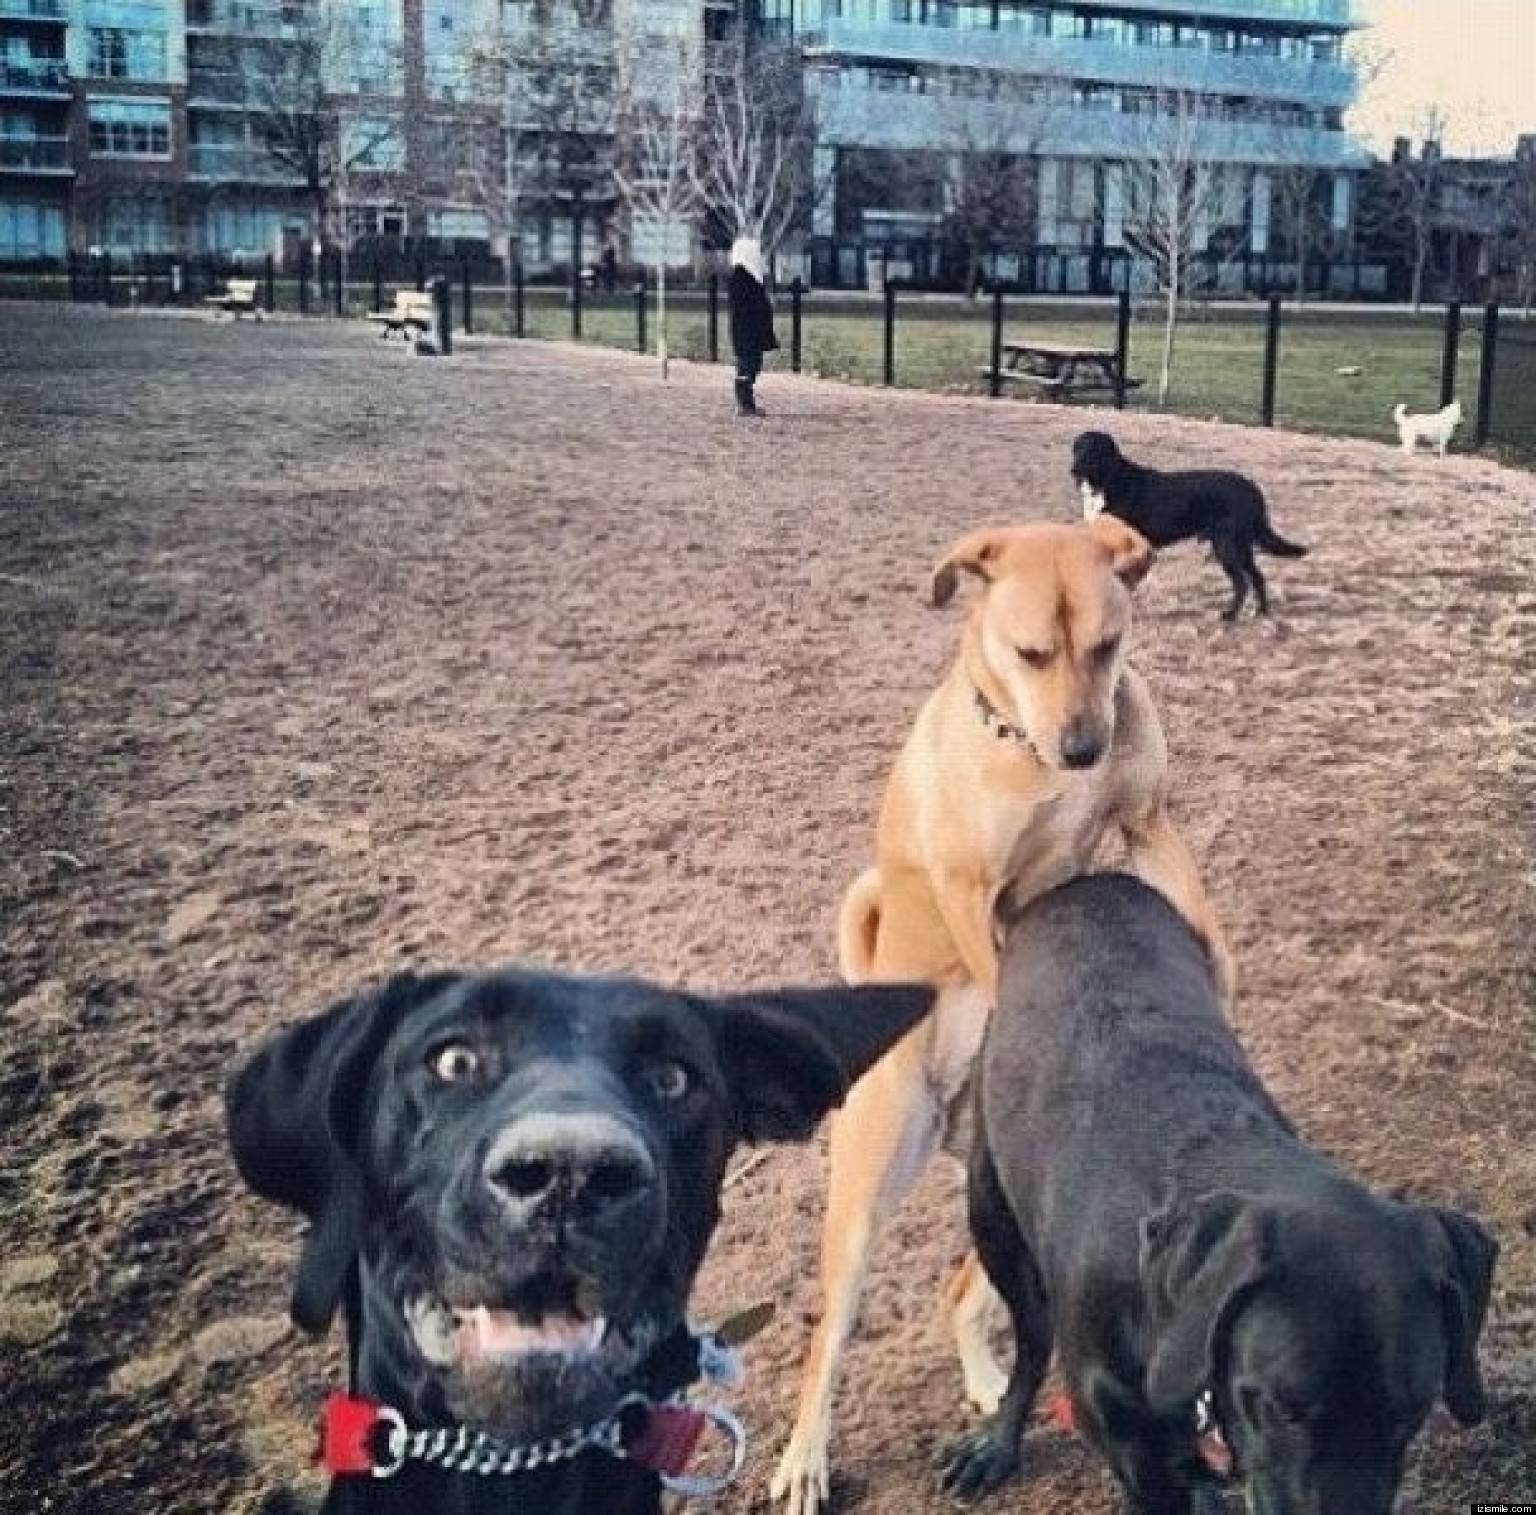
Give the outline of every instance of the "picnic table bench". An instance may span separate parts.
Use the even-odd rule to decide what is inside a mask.
[[[1066,399],[1077,394],[1107,393],[1116,394],[1139,387],[1141,381],[1121,375],[1117,354],[1111,349],[1061,346],[1035,343],[1008,342],[1002,345],[1002,365],[995,375],[1002,383],[1029,386],[1051,397]],[[988,381],[994,377],[993,369],[986,367],[979,371]]]
[[[395,293],[392,308],[370,313],[368,319],[381,327],[380,335],[384,340],[396,332],[406,341],[428,334],[433,328],[435,317],[434,297],[430,291],[403,290]]]
[[[255,278],[229,278],[222,292],[205,297],[205,302],[214,308],[215,315],[222,312],[237,320],[243,315],[248,314],[258,321],[262,319],[263,313],[258,301],[259,281]]]

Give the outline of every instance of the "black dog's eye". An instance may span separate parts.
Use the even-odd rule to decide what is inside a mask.
[[[1118,651],[1121,639],[1117,636],[1106,639],[1092,649],[1092,657],[1101,664],[1111,661]]]
[[[671,1103],[682,1099],[692,1088],[692,1077],[688,1069],[680,1063],[671,1059],[659,1059],[648,1064],[644,1071],[645,1081],[655,1097],[664,1102]]]
[[[1037,670],[1042,669],[1048,665],[1051,660],[1052,655],[1051,651],[1031,648],[1018,648],[1018,655],[1027,666]]]
[[[450,1042],[439,1047],[430,1056],[428,1061],[431,1072],[441,1082],[451,1084],[472,1082],[479,1078],[483,1070],[483,1060],[480,1053],[472,1046],[463,1042]]]

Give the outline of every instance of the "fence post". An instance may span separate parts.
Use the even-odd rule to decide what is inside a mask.
[[[712,272],[709,277],[708,288],[708,354],[710,363],[719,362],[719,280],[718,273]]]
[[[1261,405],[1261,420],[1263,425],[1272,427],[1274,422],[1277,366],[1281,321],[1281,298],[1278,294],[1269,297],[1263,368],[1263,389]]]
[[[1497,302],[1490,302],[1484,308],[1474,441],[1479,448],[1486,444],[1491,428],[1494,380],[1498,334],[1499,308]]]
[[[637,278],[634,288],[634,296],[637,337],[637,351],[643,355],[647,350],[647,321],[645,280],[642,272]]]
[[[791,372],[801,373],[802,357],[803,306],[804,284],[797,274],[790,286],[791,302]]]
[[[372,308],[375,313],[383,312],[382,272],[382,254],[380,244],[375,241],[372,248]]]
[[[992,304],[990,360],[988,382],[990,398],[999,398],[1002,391],[1002,348],[1004,321],[1004,296],[1001,282],[994,284]]]
[[[268,313],[274,313],[276,309],[276,279],[275,256],[269,252],[265,255],[264,262],[265,306]]]
[[[426,254],[424,245],[419,239],[415,248],[415,287],[418,292],[425,291],[426,287]]]
[[[472,292],[470,265],[468,255],[461,255],[460,261],[463,314],[463,329],[466,334],[472,334],[473,325]]]
[[[101,300],[105,306],[110,307],[113,303],[113,281],[112,258],[110,251],[103,250],[100,261],[101,275]]]
[[[436,333],[438,350],[441,356],[450,356],[452,352],[452,307],[451,284],[447,275],[439,273],[433,276],[430,286],[432,294],[437,328]]]
[[[311,256],[309,242],[307,238],[299,243],[297,276],[298,280],[298,306],[301,314],[307,314],[309,309],[309,291],[308,282]]]
[[[332,267],[333,289],[333,308],[335,316],[340,317],[345,314],[344,299],[344,257],[342,247],[338,245],[334,250]]]
[[[1128,290],[1122,290],[1118,293],[1115,356],[1115,404],[1117,409],[1124,409],[1126,400],[1130,333],[1132,309],[1131,297]]]
[[[526,333],[525,275],[523,266],[520,261],[514,266],[514,335],[522,339]]]
[[[578,255],[573,262],[571,272],[570,295],[571,321],[571,335],[573,340],[580,340],[582,336],[582,284],[580,259]]]
[[[1461,319],[1461,302],[1453,300],[1447,304],[1443,337],[1439,403],[1442,408],[1450,403],[1455,394],[1457,364]]]
[[[70,303],[75,303],[79,298],[79,275],[77,254],[71,247],[66,254],[67,286],[68,299]]]
[[[883,363],[883,383],[889,387],[895,385],[895,333],[896,311],[896,286],[888,277],[884,285],[884,340]]]

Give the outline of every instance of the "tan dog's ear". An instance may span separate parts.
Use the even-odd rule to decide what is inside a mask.
[[[988,527],[969,533],[953,544],[934,570],[931,585],[931,603],[936,609],[947,605],[957,591],[959,571],[963,570],[974,574],[986,582],[991,581],[991,568],[1002,554],[1004,543],[1002,539],[1004,528]]]
[[[1147,576],[1155,556],[1153,547],[1142,535],[1120,519],[1102,511],[1088,523],[1088,528],[1094,536],[1110,553],[1114,572],[1128,588],[1133,589]]]

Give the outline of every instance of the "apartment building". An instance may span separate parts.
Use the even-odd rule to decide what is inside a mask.
[[[793,0],[763,0],[763,23],[805,47],[818,106],[818,199],[811,253],[818,282],[857,283],[872,258],[921,279],[939,277],[967,158],[1004,173],[1011,158],[1027,166],[1016,197],[1025,215],[991,229],[999,274],[1045,290],[1100,291],[1148,282],[1154,275],[1127,235],[1139,163],[1184,151],[1208,183],[1209,204],[1191,240],[1220,284],[1283,283],[1286,248],[1278,245],[1280,189],[1300,181],[1340,237],[1351,227],[1355,177],[1368,161],[1341,126],[1356,85],[1342,45],[1356,21],[1351,0]]]
[[[759,41],[787,41],[802,54],[816,113],[813,210],[792,251],[818,284],[856,284],[892,273],[947,283],[984,242],[989,272],[1045,290],[1108,290],[1151,280],[1128,232],[1139,193],[1133,168],[1193,122],[1205,181],[1216,186],[1193,242],[1225,287],[1287,282],[1286,196],[1298,177],[1337,244],[1352,228],[1356,177],[1367,161],[1341,127],[1355,85],[1342,45],[1355,20],[1352,0],[605,0],[583,0],[602,11],[601,49],[620,31],[697,36],[704,51],[742,22]],[[512,234],[530,267],[593,258],[604,240],[629,240],[630,228],[603,173],[601,87],[570,133],[590,140],[549,182],[559,129],[507,89],[524,38],[550,14],[544,0],[0,0],[0,258],[29,258],[97,248],[125,254],[288,253],[317,234],[349,246],[429,237],[501,252]],[[994,224],[964,226],[965,179],[989,178]],[[680,249],[678,229],[649,223],[635,233]]]

